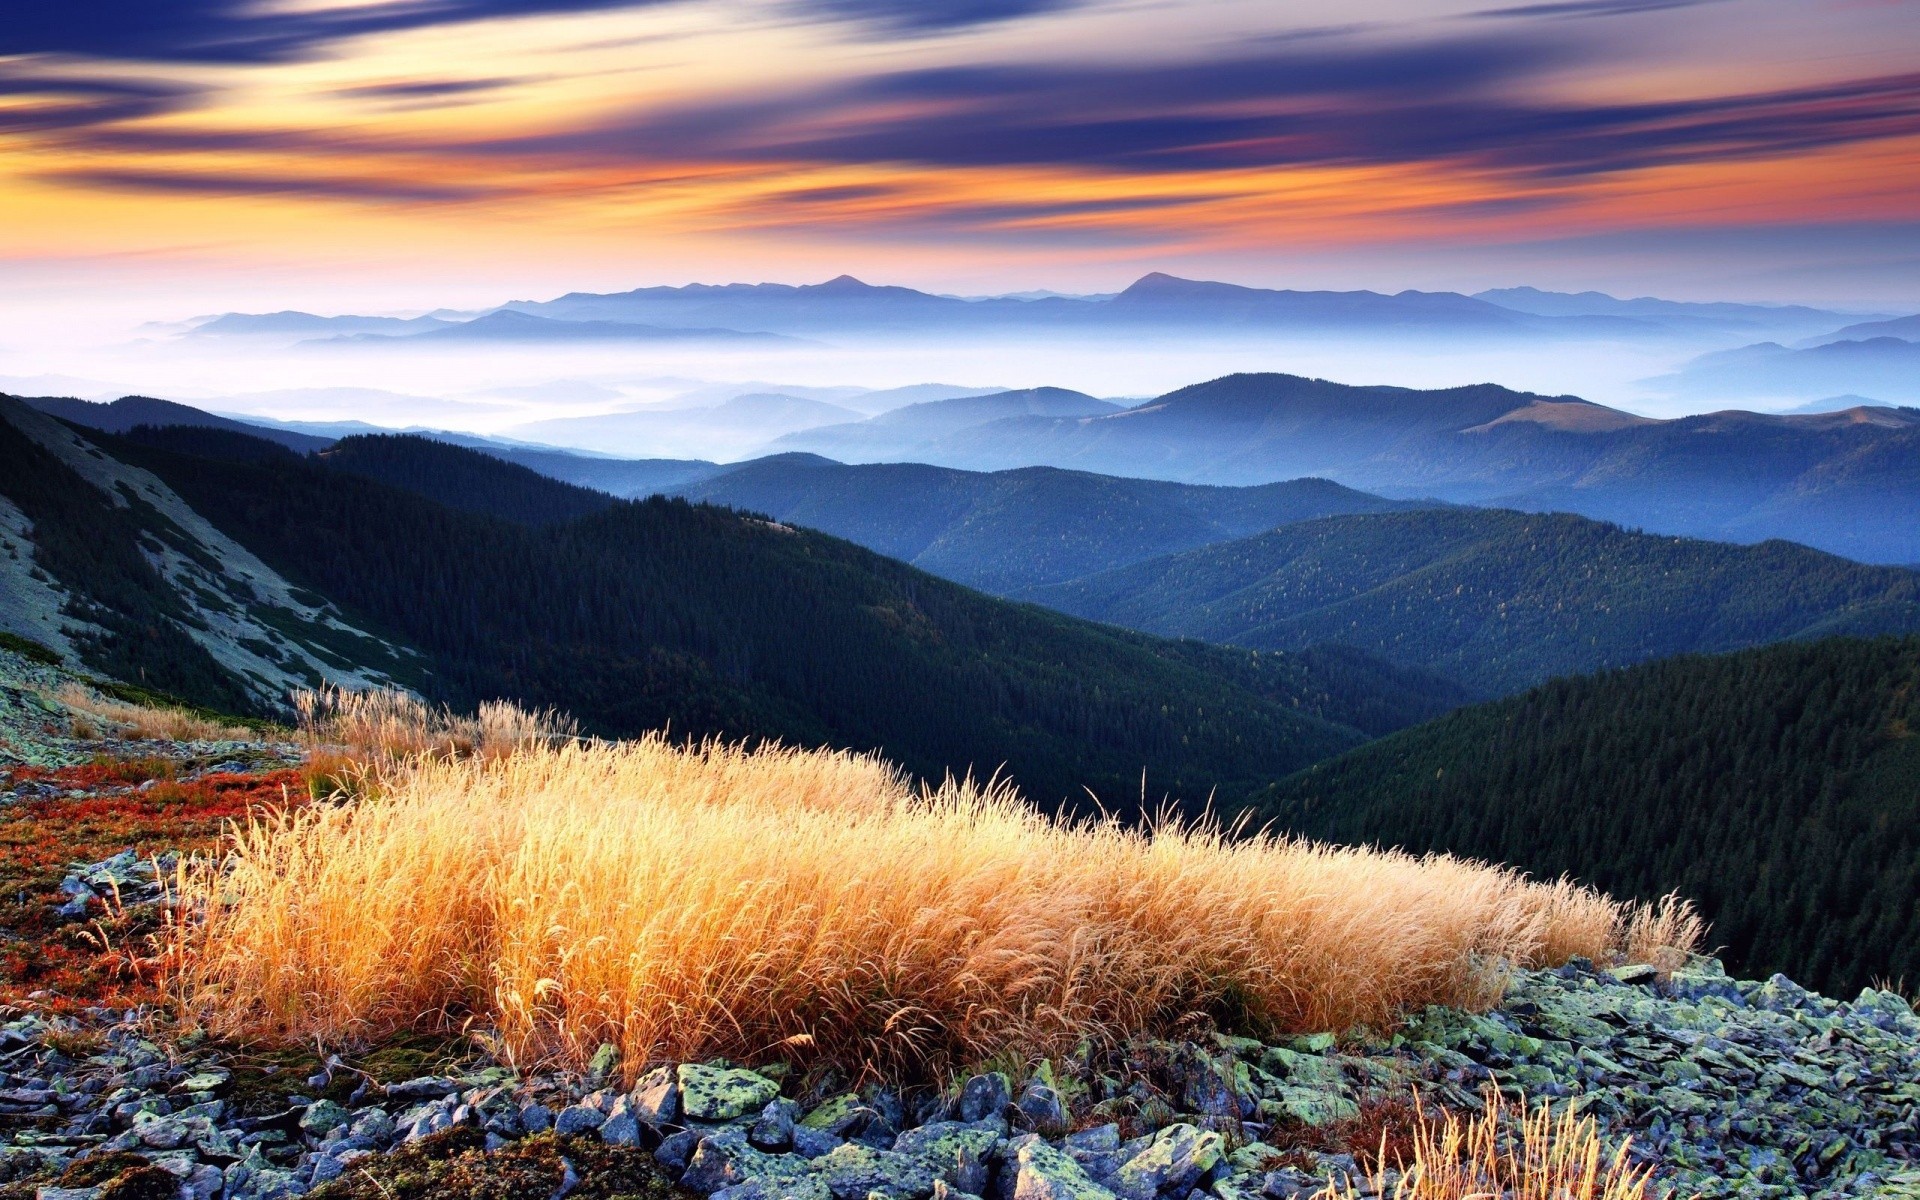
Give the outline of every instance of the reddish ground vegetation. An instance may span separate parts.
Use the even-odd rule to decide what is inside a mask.
[[[98,861],[130,848],[143,857],[168,851],[210,851],[219,847],[228,825],[258,808],[304,804],[310,793],[306,776],[294,768],[258,774],[216,773],[182,780],[180,765],[167,759],[108,760],[58,769],[19,767],[0,769],[0,790],[55,789],[58,793],[0,805],[0,1004],[35,997],[43,1006],[61,1009],[100,1004],[129,1004],[152,998],[152,982],[136,966],[158,914],[90,911],[84,921],[61,917],[55,910],[66,898],[59,889],[72,864]]]

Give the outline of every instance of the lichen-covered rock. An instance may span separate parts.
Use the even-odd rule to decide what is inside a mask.
[[[1036,1135],[1020,1138],[1009,1166],[1014,1175],[1010,1200],[1114,1200],[1114,1193],[1094,1181],[1074,1159]]]
[[[776,1098],[767,1104],[750,1130],[749,1141],[757,1148],[769,1151],[783,1151],[793,1148],[793,1134],[798,1121],[799,1105],[787,1098]]]
[[[753,1147],[748,1140],[747,1130],[739,1126],[731,1126],[712,1133],[701,1139],[686,1164],[681,1181],[683,1186],[704,1193],[711,1193],[752,1179],[789,1180],[806,1175],[811,1168],[807,1161],[794,1155],[769,1153]]]
[[[1006,1124],[997,1118],[970,1123],[953,1121],[935,1122],[901,1133],[894,1144],[894,1151],[917,1159],[930,1167],[956,1191],[977,1194],[984,1193],[990,1179],[990,1163],[1005,1137]]]
[[[1188,1123],[1178,1123],[1159,1130],[1146,1146],[1117,1169],[1108,1182],[1110,1189],[1125,1200],[1153,1200],[1158,1196],[1184,1197],[1202,1175],[1220,1161],[1224,1153],[1224,1140],[1218,1132],[1200,1129]]]
[[[936,1177],[932,1167],[909,1155],[848,1142],[813,1162],[813,1167],[820,1172],[835,1200],[866,1200],[875,1192],[889,1200],[924,1200],[932,1194]]]
[[[677,1070],[681,1111],[688,1118],[705,1121],[730,1121],[761,1110],[779,1094],[779,1085],[774,1081],[749,1070],[713,1067],[696,1064],[681,1064]]]

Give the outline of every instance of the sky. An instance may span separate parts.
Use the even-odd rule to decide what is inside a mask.
[[[1920,308],[1920,0],[1290,0],[174,0],[8,1],[0,29],[0,305],[15,313],[87,311],[172,320],[226,308],[401,312],[662,283],[822,279],[839,274],[955,292],[1110,290],[1151,269],[1266,286],[1473,289],[1517,284],[1676,296]]]

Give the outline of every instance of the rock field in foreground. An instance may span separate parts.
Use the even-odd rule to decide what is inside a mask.
[[[1348,1155],[1305,1150],[1379,1100],[1416,1086],[1442,1105],[1472,1109],[1487,1082],[1591,1113],[1683,1195],[1776,1197],[1920,1196],[1920,1021],[1899,997],[1875,991],[1842,1005],[1783,981],[1737,982],[1700,959],[1690,969],[1659,977],[1644,969],[1598,971],[1583,963],[1518,975],[1503,1006],[1485,1016],[1430,1008],[1390,1042],[1339,1042],[1324,1036],[1271,1045],[1232,1037],[1139,1044],[1123,1055],[1047,1067],[1017,1087],[1004,1074],[977,1074],[946,1095],[827,1089],[720,1065],[657,1066],[628,1091],[591,1077],[520,1076],[500,1066],[377,1083],[341,1064],[239,1098],[231,1050],[146,1041],[147,1014],[95,1012],[79,1017],[19,1016],[0,1027],[0,1119],[2,1196],[113,1200],[147,1193],[57,1186],[89,1178],[87,1165],[110,1153],[135,1154],[167,1174],[175,1195],[199,1197],[494,1195],[474,1179],[518,1180],[508,1191],[612,1196],[681,1190],[728,1200],[965,1200],[1284,1200],[1355,1169]],[[597,1064],[608,1077],[617,1072],[609,1047]],[[621,1192],[593,1173],[619,1172]]]

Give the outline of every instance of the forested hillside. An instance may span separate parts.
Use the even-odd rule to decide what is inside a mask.
[[[1262,816],[1310,837],[1451,852],[1511,864],[1546,877],[1565,872],[1617,895],[1652,899],[1674,889],[1700,903],[1732,968],[1755,976],[1778,970],[1833,995],[1850,995],[1875,978],[1920,980],[1920,637],[1793,643],[1718,657],[1683,657],[1590,677],[1555,681],[1523,695],[1460,711],[1376,742],[1285,780],[1259,799]]]
[[[906,463],[845,465],[809,455],[782,455],[723,469],[711,478],[668,489],[678,495],[720,503],[831,533],[948,578],[998,594],[1065,580],[1315,517],[1356,512],[1398,511],[1425,507],[1417,502],[1387,500],[1314,478],[1241,488],[1198,486],[1039,467],[984,473]]]
[[[147,441],[105,438],[108,449],[159,474],[214,524],[300,582],[428,654],[442,696],[462,705],[497,694],[569,710],[596,733],[627,734],[667,725],[679,734],[753,735],[880,750],[922,775],[1005,766],[1043,804],[1084,796],[1083,784],[1120,809],[1146,795],[1232,802],[1285,773],[1361,742],[1360,724],[1378,732],[1435,714],[1458,701],[1457,691],[1421,675],[1345,654],[1275,655],[1160,641],[989,598],[835,539],[679,500],[618,501],[597,514],[539,528],[456,509],[313,460],[237,461],[231,443],[207,443],[211,458],[182,452],[198,432],[179,428]],[[500,467],[475,453],[467,469]]]
[[[1016,593],[1068,612],[1156,633],[1271,650],[1342,641],[1398,662],[1445,674],[1488,695],[1513,691],[1561,674],[1588,672],[1681,653],[1727,651],[1795,637],[1920,630],[1920,576],[1904,568],[1867,566],[1782,541],[1742,546],[1639,533],[1577,516],[1474,509],[1451,509],[1337,517],[1306,522],[1067,583]]]

